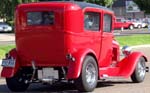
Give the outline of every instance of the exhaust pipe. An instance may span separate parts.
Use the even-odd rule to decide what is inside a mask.
[[[34,78],[36,73],[36,69],[37,69],[35,65],[35,62],[33,61],[31,62],[33,71],[30,81],[31,82],[32,82]]]
[[[146,72],[149,72],[149,67],[146,67]]]

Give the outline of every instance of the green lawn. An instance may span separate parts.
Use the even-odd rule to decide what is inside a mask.
[[[10,50],[16,46],[14,45],[2,45],[4,46],[0,46],[0,59],[4,58],[5,54]]]
[[[120,36],[116,37],[116,39],[120,44],[122,46],[126,45],[130,46],[141,45],[146,44],[150,44],[150,34],[146,34],[148,35],[145,34],[143,35],[138,35],[124,36]]]

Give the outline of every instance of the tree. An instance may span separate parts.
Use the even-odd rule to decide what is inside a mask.
[[[90,3],[94,3],[100,5],[108,7],[112,6],[113,2],[117,0],[73,0],[76,1],[85,1]],[[41,1],[72,1],[70,0],[38,0]]]
[[[19,4],[24,3],[32,2],[41,1],[52,1],[50,0],[2,0],[0,6],[0,18],[6,18],[7,22],[9,20],[13,20],[15,7]],[[93,3],[104,6],[109,7],[112,5],[115,0],[73,0],[76,1],[85,1],[91,3]]]
[[[11,2],[8,0],[3,0],[2,2],[1,0],[0,9],[0,17],[2,18],[6,18],[7,19],[11,14]]]
[[[108,7],[112,6],[113,2],[117,0],[83,0],[90,3],[94,3],[100,5]]]
[[[150,13],[150,0],[133,0],[139,7],[142,11],[145,11],[145,13]]]
[[[35,2],[39,0],[2,0],[0,6],[0,18],[6,18],[7,22],[9,20],[13,20],[15,8],[18,4],[31,2]]]

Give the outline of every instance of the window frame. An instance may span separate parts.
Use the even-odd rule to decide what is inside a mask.
[[[101,13],[100,12],[92,11],[85,11],[83,17],[83,21],[84,19],[83,24],[84,28],[83,26],[84,30],[85,31],[98,32],[99,32],[101,28],[100,23],[101,25]],[[92,15],[93,13],[93,16],[98,16],[99,20],[98,21],[98,28],[96,29],[91,28],[91,29],[85,27],[86,21],[85,23],[85,18],[86,14]]]
[[[113,21],[113,16],[110,14],[106,13],[102,16],[104,17],[103,20],[103,32],[106,32],[111,33],[112,31],[112,21],[113,23],[112,19]],[[106,15],[109,16],[110,20],[110,27],[108,32],[105,28],[105,17]],[[106,25],[106,27],[107,27],[107,26]]]
[[[26,14],[26,25],[29,26],[51,26],[55,24],[55,15],[54,11],[27,11]],[[51,23],[47,24],[41,24],[43,23],[37,24],[29,24],[28,21],[28,13],[34,13],[35,12],[40,12],[38,13],[46,12],[54,14],[53,15],[53,23],[49,24]],[[42,21],[41,22],[43,21],[42,17],[41,16]]]

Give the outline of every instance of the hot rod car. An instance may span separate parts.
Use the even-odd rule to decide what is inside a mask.
[[[131,77],[132,81],[138,83],[143,81],[145,77],[146,69],[145,63],[147,59],[142,52],[131,52],[129,47],[124,47],[123,52],[125,56],[121,60],[120,55],[120,48],[119,44],[115,39],[113,35],[114,23],[115,17],[113,11],[107,8],[97,5],[83,2],[67,1],[55,1],[53,2],[41,2],[33,3],[21,4],[16,7],[15,16],[15,28],[16,48],[12,49],[6,56],[2,61],[3,68],[1,74],[1,76],[6,78],[6,82],[8,87],[11,91],[24,91],[28,88],[29,84],[36,82],[41,82],[51,84],[64,81],[75,84],[78,90],[86,92],[93,91],[97,84],[98,80],[101,80],[109,78],[120,77],[127,78]]]

